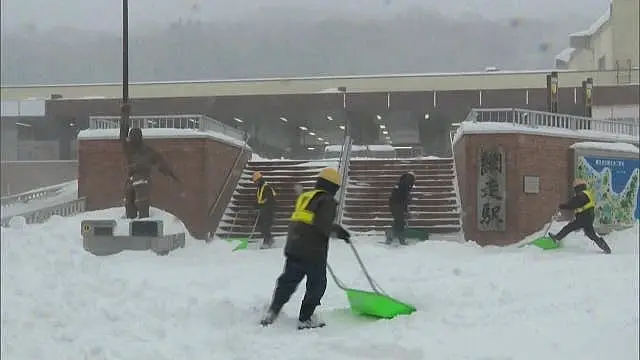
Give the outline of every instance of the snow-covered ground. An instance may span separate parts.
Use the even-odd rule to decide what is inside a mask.
[[[330,281],[320,312],[328,324],[327,328],[300,332],[295,329],[295,320],[303,289],[299,289],[277,324],[268,329],[256,325],[282,266],[282,249],[231,252],[232,244],[219,240],[208,245],[191,240],[186,247],[161,258],[150,252],[128,252],[109,257],[95,257],[83,251],[79,230],[82,217],[120,217],[122,208],[68,218],[55,217],[43,224],[2,228],[1,241],[2,259],[2,358],[10,360],[53,359],[143,360],[184,359],[196,360],[271,359],[373,360],[468,359],[486,360],[595,359],[636,360],[638,356],[638,227],[607,236],[614,254],[605,255],[579,233],[571,234],[562,250],[544,252],[534,248],[480,248],[470,243],[432,241],[404,248],[384,248],[371,238],[355,238],[355,242],[372,275],[386,292],[419,308],[413,316],[374,321],[350,315],[346,296]],[[331,247],[330,262],[337,274],[349,285],[366,289],[366,283],[347,245],[337,240]],[[183,227],[170,214],[166,222],[170,232]]]

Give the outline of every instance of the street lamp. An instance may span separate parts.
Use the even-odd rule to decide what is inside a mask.
[[[349,120],[348,117],[347,105],[346,96],[347,90],[346,86],[341,86],[337,88],[340,93],[342,94],[343,102],[344,124],[345,127],[343,136],[346,139],[350,132]]]
[[[128,19],[128,0],[122,0],[122,73],[122,94],[121,117],[121,122],[129,128],[129,117],[130,113],[129,94],[129,70],[128,47],[129,38],[128,31],[129,20]]]

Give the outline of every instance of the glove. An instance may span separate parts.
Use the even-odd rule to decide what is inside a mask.
[[[346,243],[350,243],[350,236],[351,236],[349,232],[341,226],[337,224],[333,224],[331,232],[332,232],[333,236],[346,242]]]

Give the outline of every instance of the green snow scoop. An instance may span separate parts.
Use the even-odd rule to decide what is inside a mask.
[[[417,242],[421,242],[425,241],[429,239],[429,235],[426,229],[420,228],[410,227],[406,227],[404,233],[405,239],[410,240],[414,240]],[[388,238],[392,236],[392,229],[385,230],[385,237]]]
[[[409,315],[417,310],[414,306],[395,299],[384,293],[381,289],[370,276],[355,247],[351,242],[349,244],[373,291],[368,291],[349,288],[336,276],[332,268],[328,266],[329,271],[333,279],[338,287],[345,291],[352,311],[356,314],[370,317],[390,319],[400,315]]]
[[[548,237],[548,232],[552,226],[561,215],[558,211],[551,218],[549,223],[543,232],[544,235],[533,240],[520,246],[521,247],[529,245],[533,245],[544,250],[550,250],[559,248],[561,246],[560,242],[555,242],[549,235]]]
[[[248,248],[249,238],[228,238],[227,241],[230,242],[239,241],[239,243],[232,249],[232,253],[233,252],[240,250],[246,249]]]
[[[259,215],[256,219],[252,228],[251,234],[247,237],[235,238],[227,238],[228,243],[229,242],[238,241],[240,242],[232,249],[232,253],[239,250],[243,250],[248,248],[249,241],[255,232],[256,227],[259,219]],[[235,224],[235,218],[234,220],[234,226]]]
[[[548,236],[543,236],[538,238],[537,238],[529,243],[530,244],[535,246],[544,250],[550,250],[555,249],[560,247],[560,243],[555,241],[550,237]]]

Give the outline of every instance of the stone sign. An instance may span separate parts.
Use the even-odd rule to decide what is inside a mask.
[[[505,231],[506,223],[506,173],[505,156],[504,152],[501,148],[498,147],[489,149],[481,148],[477,159],[478,169],[477,198],[477,222],[478,230],[483,231]]]

